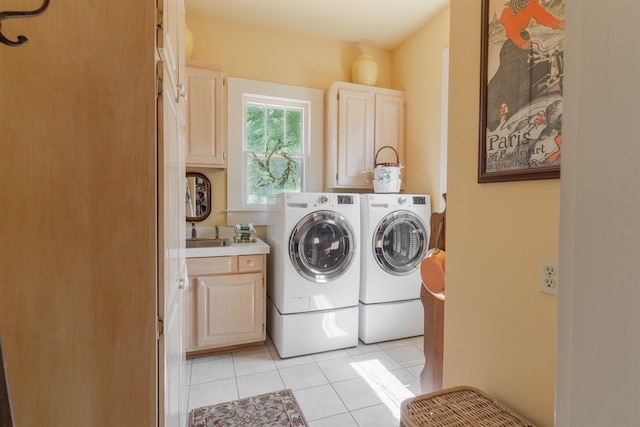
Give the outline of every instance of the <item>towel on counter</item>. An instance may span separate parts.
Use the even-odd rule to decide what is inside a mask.
[[[235,236],[234,241],[237,243],[251,243],[256,241],[256,231],[252,223],[247,224],[235,224]]]
[[[236,224],[235,227],[237,233],[239,231],[244,232],[251,232],[255,233],[255,230],[252,222],[248,224]]]

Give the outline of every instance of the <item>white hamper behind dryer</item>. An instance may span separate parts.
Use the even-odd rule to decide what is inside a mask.
[[[358,313],[360,262],[360,251],[357,241],[360,234],[360,202],[358,194],[312,193],[282,193],[277,196],[268,213],[267,240],[271,247],[267,295],[267,329],[281,357],[289,357],[355,346],[358,342]]]

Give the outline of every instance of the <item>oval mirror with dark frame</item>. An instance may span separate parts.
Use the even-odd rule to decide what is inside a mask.
[[[186,172],[186,221],[201,221],[207,218],[211,211],[211,207],[210,203],[211,199],[211,185],[209,180],[204,174],[193,172]]]

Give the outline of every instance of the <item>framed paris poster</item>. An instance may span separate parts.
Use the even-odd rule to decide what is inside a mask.
[[[482,23],[480,133],[478,183],[559,178],[562,147],[562,125],[564,46],[564,0],[483,0]]]

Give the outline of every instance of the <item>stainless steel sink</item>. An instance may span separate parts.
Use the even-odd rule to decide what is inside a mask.
[[[231,246],[231,241],[227,239],[198,239],[194,240],[188,239],[186,241],[186,248],[203,248],[222,247]]]

